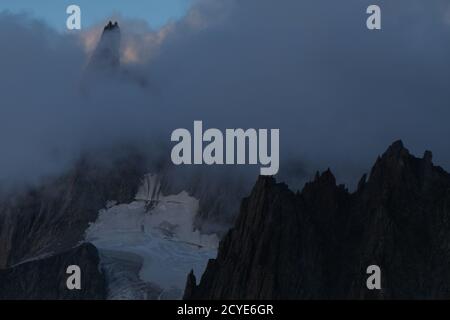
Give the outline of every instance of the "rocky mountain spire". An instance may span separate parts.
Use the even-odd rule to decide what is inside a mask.
[[[364,176],[360,181],[357,191],[350,193],[342,186],[337,186],[334,176],[329,170],[319,175],[300,192],[295,195],[286,185],[277,183],[273,178],[260,177],[249,197],[244,199],[235,226],[221,242],[217,258],[210,261],[198,285],[193,274],[189,275],[184,299],[339,299],[356,298],[399,299],[450,299],[450,254],[447,248],[450,241],[450,175],[441,168],[433,165],[431,152],[425,152],[423,159],[412,156],[401,141],[397,141],[376,161],[368,178]],[[382,274],[382,290],[368,290],[366,286],[367,275],[366,268],[371,265],[380,266]]]
[[[102,35],[98,44],[92,56],[88,69],[91,70],[109,71],[109,72],[117,70],[120,66],[120,53],[121,35],[120,28],[117,22],[110,21],[104,28]]]

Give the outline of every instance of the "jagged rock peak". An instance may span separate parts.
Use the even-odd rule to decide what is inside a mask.
[[[366,183],[367,179],[367,174],[365,173],[360,179],[358,183],[357,190],[360,191],[363,189]]]
[[[330,169],[328,168],[327,170],[321,173],[318,170],[316,173],[313,181],[311,182],[306,183],[304,188],[303,191],[306,191],[312,189],[327,187],[332,187],[332,188],[336,187],[336,179],[334,175]]]
[[[391,176],[391,177],[400,175],[406,168],[406,166],[412,161],[410,160],[417,159],[411,155],[408,149],[405,148],[402,141],[398,140],[391,144],[388,148],[382,155],[378,157],[376,162],[371,171],[370,178],[371,181],[375,176]]]
[[[103,73],[106,71],[108,75],[111,71],[115,71],[119,69],[120,65],[120,57],[121,35],[119,26],[117,22],[108,21],[110,22],[105,26],[100,40],[92,56],[89,64],[88,71],[102,71]]]
[[[367,182],[367,176],[363,176],[358,186],[358,191],[352,194],[335,185],[335,179],[330,170],[316,176],[314,181],[306,184],[301,193],[293,194],[272,179],[260,177],[250,196],[243,201],[235,225],[221,242],[217,258],[210,261],[198,285],[192,272],[188,277],[184,299],[449,299],[450,291],[450,255],[447,244],[450,238],[450,175],[441,168],[431,165],[431,152],[425,152],[423,159],[412,156],[401,141],[396,141],[378,159]],[[366,290],[366,267],[372,264],[379,265],[383,272],[383,292]]]
[[[194,291],[197,285],[196,280],[195,274],[194,276],[194,271],[191,269],[190,273],[188,275],[186,286],[184,293],[183,300],[186,300],[193,296],[193,289]]]
[[[336,183],[336,179],[329,167],[326,171],[324,171],[320,176],[317,172],[315,182],[319,183],[323,183],[335,185]]]
[[[382,158],[387,158],[387,157],[391,158],[393,157],[398,158],[410,155],[409,150],[405,148],[403,143],[401,140],[396,140],[393,144],[392,143],[383,155]]]
[[[117,21],[113,23],[112,21],[108,21],[110,22],[104,27],[104,31],[115,30],[120,30],[119,26]]]
[[[257,180],[251,192],[251,193],[250,197],[254,197],[258,198],[265,197],[266,193],[285,191],[292,193],[292,192],[289,188],[285,183],[277,183],[276,179],[272,176],[266,176],[260,175]],[[279,191],[274,191],[277,190]]]
[[[433,156],[431,151],[426,150],[424,153],[423,158],[426,161],[424,162],[431,163],[432,163],[432,158]]]

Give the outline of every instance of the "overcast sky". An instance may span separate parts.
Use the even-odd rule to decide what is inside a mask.
[[[125,141],[158,137],[170,144],[170,133],[178,127],[191,128],[194,120],[203,120],[205,127],[234,128],[280,128],[280,170],[293,163],[312,170],[332,168],[341,183],[356,180],[395,139],[403,139],[407,147],[419,157],[426,148],[432,150],[437,163],[450,171],[450,150],[448,140],[450,133],[450,3],[445,0],[416,0],[376,1],[382,7],[382,31],[369,31],[366,27],[366,8],[375,1],[360,0],[200,0],[185,12],[183,3],[173,7],[162,1],[149,1],[166,13],[155,15],[163,22],[169,16],[179,16],[177,20],[154,30],[150,17],[133,5],[133,1],[123,1],[118,13],[125,16],[121,21],[123,66],[126,76],[91,84],[88,95],[82,93],[83,71],[94,43],[98,40],[102,20],[111,13],[111,8],[93,7],[92,27],[70,34],[54,32],[55,14],[36,13],[37,18],[45,16],[50,26],[34,23],[34,17],[0,14],[0,42],[4,44],[0,53],[0,145],[2,153],[0,160],[0,180],[30,179],[63,170],[85,146],[98,147]],[[55,10],[48,2],[44,2],[50,12]],[[0,5],[7,7],[8,0]]]

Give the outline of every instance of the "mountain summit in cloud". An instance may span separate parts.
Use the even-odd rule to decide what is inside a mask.
[[[121,35],[120,28],[117,22],[108,21],[110,22],[105,26],[100,40],[92,56],[91,60],[89,64],[89,69],[92,70],[115,71],[120,67],[120,55]]]

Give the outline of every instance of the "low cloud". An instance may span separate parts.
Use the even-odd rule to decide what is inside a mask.
[[[421,153],[426,149],[433,150],[437,164],[450,168],[450,151],[446,139],[450,134],[450,89],[450,40],[450,29],[448,23],[448,4],[444,0],[424,1],[415,0],[377,1],[382,9],[382,31],[370,31],[365,28],[366,8],[372,2],[357,0],[341,2],[326,0],[287,0],[280,3],[270,0],[212,0],[197,2],[186,17],[154,31],[144,22],[117,18],[122,29],[122,76],[89,83],[88,94],[83,90],[83,71],[104,24],[84,31],[79,35],[58,33],[29,17],[6,14],[0,14],[0,80],[1,96],[0,119],[0,182],[32,181],[65,169],[84,150],[140,141],[148,149],[154,148],[150,141],[170,142],[170,132],[178,127],[191,128],[194,120],[202,120],[205,127],[230,128],[280,128],[280,171],[308,173],[329,167],[336,172],[340,181],[350,183],[369,168],[375,158],[394,140],[401,138],[414,153]]]

